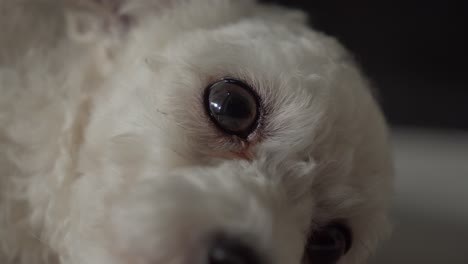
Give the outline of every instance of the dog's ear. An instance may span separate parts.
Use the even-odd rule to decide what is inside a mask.
[[[134,14],[125,12],[125,8],[128,2],[132,2],[132,0],[65,0],[65,14],[68,34],[71,39],[81,42],[91,42],[108,38],[116,38],[126,33],[130,30],[135,19]]]
[[[69,35],[72,39],[84,42],[94,41],[97,37],[102,38],[103,36],[114,37],[124,34],[133,28],[132,27],[145,17],[150,16],[158,15],[165,10],[169,9],[178,2],[174,0],[64,0],[65,2],[67,27]]]

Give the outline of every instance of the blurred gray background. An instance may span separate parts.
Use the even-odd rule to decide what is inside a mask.
[[[396,171],[396,193],[393,205],[394,232],[392,238],[384,244],[371,261],[371,264],[412,264],[416,263],[433,264],[468,264],[468,1],[447,1],[347,0],[263,0],[304,10],[311,14],[311,26],[336,37],[353,53],[365,72],[380,92],[380,101],[385,114],[391,125]]]
[[[380,91],[382,105],[385,113],[392,124],[397,125],[439,128],[468,129],[468,11],[468,1],[447,0],[443,1],[431,0],[420,1],[412,0],[352,0],[264,0],[264,2],[279,3],[307,11],[310,15],[310,24],[315,28],[336,37],[353,53],[365,72]]]

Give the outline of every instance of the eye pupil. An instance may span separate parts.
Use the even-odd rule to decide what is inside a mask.
[[[219,115],[228,116],[231,118],[235,118],[242,119],[249,118],[252,114],[252,110],[249,104],[250,102],[240,95],[235,93],[227,92],[224,100],[221,104],[213,102],[210,104],[214,106],[211,110],[215,113]]]
[[[256,96],[251,90],[251,88],[244,83],[236,80],[229,79],[225,79],[214,84],[208,87],[206,99],[208,113],[214,122],[219,127],[227,133],[236,135],[242,137],[247,137],[255,127],[258,116],[258,105]]]

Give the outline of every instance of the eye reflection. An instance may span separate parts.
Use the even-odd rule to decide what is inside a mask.
[[[221,105],[217,103],[213,102],[210,102],[210,108],[213,109],[217,109],[215,110],[219,113],[221,110]]]

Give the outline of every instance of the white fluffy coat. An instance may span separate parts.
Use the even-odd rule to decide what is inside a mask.
[[[336,219],[345,219],[352,228],[354,242],[350,252],[340,260],[340,264],[362,263],[388,231],[386,210],[391,189],[391,163],[384,120],[369,90],[369,85],[345,50],[333,39],[307,27],[303,13],[243,0],[104,0],[0,0],[0,203],[0,264],[165,264],[201,263],[205,235],[216,230],[225,230],[246,238],[271,259],[271,264],[300,264],[307,235],[316,227]],[[212,125],[203,108],[203,91],[210,83],[227,75],[248,82],[260,96],[265,115],[259,128],[248,142],[222,133]]]

